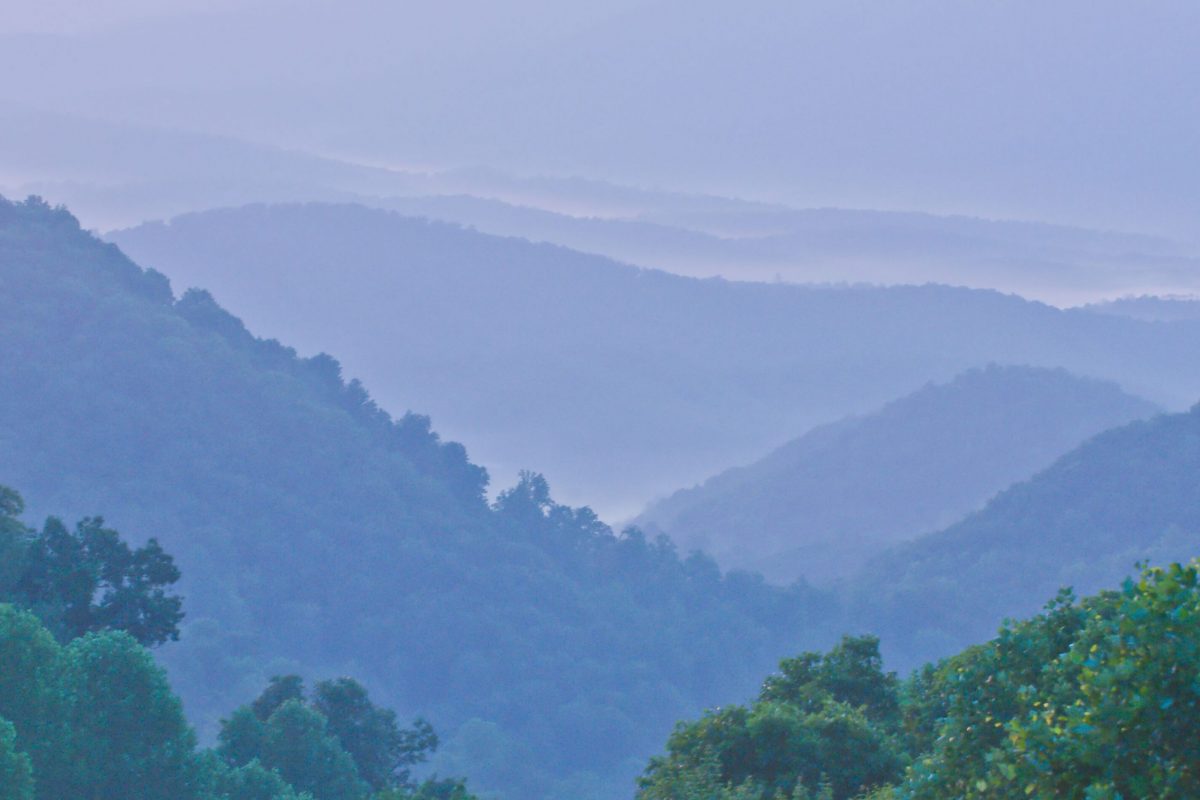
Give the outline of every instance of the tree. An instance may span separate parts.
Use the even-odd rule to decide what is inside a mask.
[[[223,759],[230,764],[239,767],[246,765],[262,756],[266,732],[266,720],[258,717],[252,707],[244,706],[235,710],[229,718],[222,720],[218,740],[218,752]]]
[[[319,713],[295,699],[283,703],[271,716],[265,726],[261,759],[263,766],[276,770],[284,780],[298,790],[310,792],[317,800],[362,800],[370,794],[370,788],[360,777],[353,760],[328,729],[326,719]]]
[[[400,729],[394,711],[375,706],[361,683],[347,677],[319,682],[315,685],[311,703],[307,705],[303,678],[295,675],[273,676],[263,692],[250,705],[237,710],[221,725],[219,752],[231,764],[242,767],[255,759],[289,777],[291,768],[278,762],[269,745],[272,740],[279,747],[285,738],[278,729],[284,720],[295,729],[291,736],[335,759],[324,750],[323,737],[311,732],[315,718],[301,716],[294,708],[282,717],[276,716],[284,707],[293,704],[308,709],[320,719],[324,731],[349,758],[356,776],[374,792],[392,789],[408,792],[416,788],[411,779],[410,767],[425,760],[438,744],[437,736],[428,723],[418,718],[411,728]],[[432,783],[426,790],[435,791]]]
[[[827,696],[862,710],[872,719],[894,720],[899,711],[898,682],[895,674],[883,672],[878,638],[874,636],[845,637],[826,654],[808,653],[781,662],[779,673],[766,678],[762,692],[762,699],[785,702],[802,707],[820,706]]]
[[[0,605],[0,716],[13,726],[15,748],[29,757],[38,779],[38,797],[45,800],[66,794],[57,790],[65,787],[63,781],[69,765],[70,732],[67,722],[70,695],[64,684],[64,656],[61,647],[33,614],[8,605]]]
[[[27,563],[17,588],[22,599],[70,638],[101,630],[124,630],[144,645],[151,646],[178,639],[178,625],[183,616],[181,599],[166,592],[181,577],[171,558],[153,538],[141,548],[131,549],[115,530],[105,527],[100,517],[83,519],[72,532],[59,520],[52,517],[28,543]]]
[[[722,792],[734,792],[761,800],[827,793],[836,800],[854,797],[871,788],[897,782],[907,761],[901,735],[897,679],[883,670],[875,637],[847,637],[827,654],[807,653],[782,662],[780,672],[767,679],[757,702],[750,707],[732,706],[711,712],[694,723],[679,726],[669,739],[667,756],[652,760],[641,782],[643,800],[671,797],[681,792],[698,791],[697,798],[710,796],[705,786],[715,785]]]
[[[242,766],[231,769],[219,760],[215,760],[207,765],[211,775],[211,793],[220,800],[313,800],[312,795],[297,793],[276,771],[265,768],[255,759]]]
[[[29,757],[16,749],[16,731],[12,724],[0,717],[0,800],[33,800],[33,781],[32,768]]]
[[[1111,614],[1091,617],[1075,643],[1047,666],[1042,686],[1061,687],[1067,691],[1030,693],[1028,712],[1010,723],[1004,757],[994,759],[989,783],[1018,787],[1027,793],[1074,799],[1150,797],[1189,798],[1200,796],[1200,743],[1195,722],[1200,715],[1200,560],[1187,565],[1174,564],[1165,569],[1146,569],[1139,580],[1127,582]]]
[[[72,742],[70,750],[72,779],[70,789],[60,797],[85,797],[91,800],[126,800],[132,787],[137,787],[139,800],[187,800],[199,797],[199,768],[194,751],[195,738],[184,717],[180,701],[171,691],[164,673],[149,653],[127,633],[108,631],[88,634],[74,641],[66,649],[66,686],[72,701],[69,719]]]
[[[417,719],[411,729],[401,730],[397,723],[395,712],[374,706],[364,687],[353,679],[345,677],[317,683],[314,690],[313,707],[327,718],[330,731],[354,760],[361,777],[376,791],[395,786],[408,786],[410,782],[410,767],[425,760],[438,744],[437,735],[426,721]]]
[[[13,602],[18,599],[16,594],[18,584],[25,568],[27,530],[18,519],[24,508],[23,500],[17,492],[5,486],[0,486],[0,602]]]
[[[268,685],[260,695],[250,706],[250,710],[257,719],[264,722],[284,703],[290,700],[305,700],[305,693],[303,679],[297,675],[292,674],[281,676],[271,676]]]

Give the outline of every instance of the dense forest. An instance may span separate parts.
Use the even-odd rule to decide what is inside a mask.
[[[160,655],[204,741],[210,741],[228,710],[253,698],[272,674],[354,675],[383,703],[409,716],[425,715],[444,736],[432,767],[445,774],[470,774],[480,789],[503,789],[509,797],[610,797],[627,789],[645,757],[677,719],[727,697],[744,696],[781,652],[830,641],[823,598],[801,586],[778,590],[747,574],[722,575],[710,558],[680,554],[668,540],[612,531],[588,511],[554,503],[544,479],[530,473],[488,503],[485,471],[470,462],[461,446],[439,440],[424,416],[387,417],[328,355],[303,359],[275,341],[258,340],[202,291],[174,297],[164,276],[136,267],[115,248],[84,233],[70,213],[33,201],[0,206],[0,481],[21,488],[33,520],[54,512],[70,518],[100,513],[138,544],[153,536],[175,557],[188,610],[180,641],[163,647]]]
[[[202,286],[259,334],[277,337],[304,353],[333,352],[385,409],[415,408],[436,418],[439,430],[469,445],[474,459],[511,484],[520,469],[535,469],[548,477],[565,503],[590,505],[608,520],[634,516],[650,501],[736,465],[750,463],[815,425],[874,410],[925,385],[989,363],[1040,366],[1115,381],[1126,391],[1177,411],[1200,398],[1200,375],[1180,368],[1200,347],[1200,325],[1189,321],[1164,325],[1079,310],[1066,311],[1010,295],[945,286],[799,285],[702,280],[638,268],[559,247],[496,236],[353,205],[309,204],[211,210],[108,235],[138,263],[165,272],[178,288]]]
[[[1200,754],[1195,735],[1196,715],[1200,710],[1200,562],[1146,570],[1121,588],[1081,600],[1064,591],[1040,614],[1024,621],[1006,623],[995,638],[901,678],[884,670],[875,637],[848,637],[827,653],[808,652],[783,661],[751,704],[722,707],[676,728],[663,755],[651,761],[641,780],[640,800],[849,800],[933,800],[1037,797],[1070,800],[1117,800],[1121,798],[1191,798],[1200,795]]]
[[[799,578],[821,585],[853,574],[870,558],[889,546],[944,527],[977,509],[998,492],[1030,476],[1096,433],[1154,413],[1154,405],[1124,393],[1111,383],[1075,377],[1062,370],[993,366],[966,372],[950,382],[925,387],[870,414],[819,427],[747,467],[732,469],[653,504],[633,522],[644,530],[664,531],[685,548],[697,547],[714,556],[722,567],[751,569],[783,584]]]
[[[1200,706],[1200,561],[1145,570],[1120,588],[1080,600],[1064,590],[1037,617],[1004,625],[997,637],[901,678],[884,670],[876,636],[848,636],[826,653],[808,652],[783,660],[751,704],[722,706],[678,726],[641,776],[638,800],[948,800],[952,798],[1190,798],[1200,791],[1200,760],[1193,723]],[[393,711],[376,705],[360,682],[347,677],[319,681],[309,689],[300,675],[274,675],[256,698],[223,718],[215,747],[201,749],[164,672],[145,647],[179,636],[178,570],[155,540],[136,550],[98,519],[84,519],[71,530],[53,517],[38,531],[20,523],[21,495],[0,486],[0,549],[5,555],[0,591],[0,800],[57,800],[64,797],[160,800],[474,800],[462,778],[416,780],[413,772],[440,744],[433,728],[422,718],[403,728]]]

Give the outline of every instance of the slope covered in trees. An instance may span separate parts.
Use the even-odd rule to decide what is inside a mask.
[[[1196,747],[1195,727],[1200,698],[1200,562],[1147,570],[1121,588],[1079,601],[1063,593],[1037,617],[1005,624],[996,638],[922,669],[903,681],[882,669],[877,638],[847,638],[827,654],[807,653],[783,661],[752,704],[716,709],[692,723],[681,723],[668,741],[666,755],[653,759],[642,779],[641,800],[768,800],[814,798],[833,800],[1016,800],[1029,797],[1086,800],[1129,798],[1191,798],[1200,793],[1200,751]]]
[[[873,413],[819,427],[748,466],[729,470],[694,488],[682,491],[654,504],[634,522],[644,529],[665,531],[686,549],[699,548],[713,555],[722,567],[752,569],[783,583],[802,577],[811,583],[825,583],[850,574],[885,547],[947,526],[985,503],[992,495],[1035,473],[1093,434],[1155,412],[1153,405],[1124,393],[1111,383],[1078,378],[1060,370],[992,366],[962,374],[947,384],[929,385]]]
[[[357,675],[379,700],[407,716],[426,715],[445,736],[434,767],[444,774],[470,773],[479,785],[514,797],[601,796],[623,792],[672,721],[727,696],[743,696],[766,666],[799,642],[822,639],[816,599],[802,589],[775,590],[745,575],[725,576],[705,557],[681,558],[668,542],[615,534],[586,510],[557,505],[541,477],[528,475],[489,506],[484,496],[487,474],[469,461],[462,447],[439,439],[423,416],[388,417],[326,355],[303,359],[277,342],[257,339],[202,291],[175,298],[164,276],[138,268],[118,251],[83,232],[70,214],[35,202],[0,204],[0,449],[0,482],[22,487],[32,519],[53,511],[73,518],[104,511],[107,520],[136,541],[155,536],[176,559],[188,610],[180,642],[163,648],[163,659],[203,737],[214,736],[219,716],[255,695],[271,674]]]
[[[350,375],[364,379],[385,409],[417,408],[436,417],[442,431],[471,444],[473,457],[507,482],[521,469],[533,467],[546,474],[568,502],[587,502],[607,519],[635,515],[650,500],[756,458],[816,425],[871,410],[927,384],[991,362],[1051,367],[1118,382],[1125,390],[1179,411],[1200,396],[1200,376],[1187,368],[1200,346],[1200,325],[1165,325],[1055,308],[996,293],[937,286],[825,287],[698,280],[630,267],[552,246],[505,239],[355,206],[313,205],[240,208],[194,214],[112,235],[140,263],[165,271],[178,286],[202,285],[259,333],[279,337],[308,355],[322,349],[337,353]]]
[[[1032,613],[1037,598],[1047,596],[1059,586],[1070,586],[1082,594],[1118,583],[1142,560],[1157,563],[1187,559],[1200,550],[1200,408],[1198,404],[1190,412],[1159,416],[1101,433],[1061,458],[1039,474],[1000,493],[981,510],[943,530],[898,547],[871,561],[853,580],[850,614],[853,623],[883,634],[897,665],[910,665],[983,639],[1001,618]]]

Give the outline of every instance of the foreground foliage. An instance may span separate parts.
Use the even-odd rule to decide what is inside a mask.
[[[18,492],[0,485],[0,602],[15,602],[34,610],[62,641],[99,630],[124,630],[142,644],[152,646],[179,639],[179,624],[183,618],[182,599],[169,591],[181,576],[172,559],[153,538],[140,548],[132,548],[100,518],[84,519],[71,531],[58,518],[49,517],[40,531],[25,527],[18,518],[25,505]]]
[[[392,711],[374,705],[361,683],[346,677],[318,682],[308,703],[301,678],[293,675],[274,679],[256,702],[237,711],[223,725],[220,748],[202,752],[164,672],[144,646],[177,636],[175,625],[182,616],[182,601],[165,590],[180,577],[171,557],[153,542],[134,550],[98,519],[84,520],[73,533],[52,517],[39,533],[17,521],[24,502],[16,492],[0,485],[0,552],[5,556],[0,595],[0,800],[126,800],[407,800],[473,800],[461,780],[414,781],[409,768],[424,761],[439,743],[431,726],[423,720],[401,730]]]
[[[667,754],[652,761],[641,781],[641,800],[761,800],[825,796],[836,800],[864,796],[929,800],[1046,797],[1080,800],[1200,797],[1200,561],[1146,570],[1123,588],[1078,601],[1065,591],[1038,617],[1006,625],[994,640],[919,671],[903,682],[882,670],[875,638],[848,638],[826,655],[810,653],[782,662],[779,673],[768,678],[755,704],[714,710],[696,722],[680,725],[668,742]]]
[[[358,683],[345,678],[318,684],[317,698],[333,698],[333,704],[286,699],[261,723],[248,707],[233,714],[217,752],[201,750],[164,673],[147,650],[122,630],[87,633],[65,645],[58,643],[33,613],[0,603],[0,799],[5,800],[58,800],[77,797],[97,800],[331,800],[473,800],[461,780],[412,781],[402,767],[419,762],[437,743],[431,729],[424,725],[402,731],[395,726],[392,712],[372,706]],[[391,768],[384,774],[371,771],[382,762]],[[255,727],[243,725],[247,714]]]

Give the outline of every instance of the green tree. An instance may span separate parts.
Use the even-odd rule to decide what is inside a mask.
[[[232,765],[243,766],[260,757],[263,751],[266,734],[266,721],[257,716],[252,707],[245,706],[235,710],[228,719],[222,720],[221,729],[218,735],[218,751],[222,758]]]
[[[231,765],[245,765],[257,758],[289,777],[292,773],[274,758],[267,741],[273,736],[280,742],[278,726],[286,717],[296,733],[303,730],[308,746],[317,747],[323,739],[299,724],[302,719],[293,709],[285,718],[276,718],[276,713],[289,704],[305,705],[320,718],[326,732],[351,761],[358,778],[375,792],[390,789],[412,791],[416,788],[411,779],[410,767],[423,761],[438,745],[437,735],[426,721],[418,719],[411,728],[401,729],[393,711],[374,705],[362,684],[348,677],[319,682],[315,685],[311,702],[307,704],[303,679],[296,675],[273,676],[264,691],[249,705],[239,709],[223,722],[219,738],[219,752]],[[425,791],[435,791],[431,784]]]
[[[1105,595],[1078,603],[1070,592],[1062,592],[1040,615],[1024,621],[1006,623],[994,640],[968,649],[934,667],[919,671],[909,682],[906,692],[906,728],[913,751],[921,754],[912,765],[904,789],[911,797],[932,800],[945,797],[994,797],[995,781],[989,781],[990,766],[1007,741],[1009,723],[1029,712],[1031,702],[1039,702],[1051,694],[1073,694],[1072,685],[1048,674],[1046,667],[1071,648],[1089,621],[1112,614],[1110,601]]]
[[[264,722],[284,703],[290,700],[305,700],[305,692],[303,679],[297,675],[292,674],[280,676],[271,676],[268,685],[250,706],[250,710],[256,718]]]
[[[1004,755],[993,761],[992,779],[1037,795],[1091,800],[1134,797],[1191,798],[1200,796],[1200,739],[1197,735],[1200,698],[1200,560],[1188,564],[1145,570],[1138,582],[1129,581],[1116,602],[1116,614],[1093,616],[1073,646],[1048,665],[1044,684],[1069,686],[1072,692],[1029,692],[1029,712],[1011,723]]]
[[[264,766],[275,770],[296,790],[309,792],[318,800],[361,800],[370,794],[370,788],[360,777],[353,760],[329,730],[324,716],[297,700],[289,700],[281,705],[266,722],[260,761]]]
[[[878,638],[874,636],[846,636],[826,654],[808,653],[781,662],[779,673],[766,678],[762,692],[763,700],[783,702],[803,708],[818,707],[830,698],[863,710],[866,715],[874,719],[894,721],[899,713],[898,680],[894,673],[884,673]]]
[[[12,724],[0,717],[0,800],[34,800],[32,768],[29,757],[16,749],[16,731]]]
[[[312,796],[306,793],[298,793],[276,772],[262,766],[256,759],[242,766],[231,769],[219,760],[208,766],[213,774],[211,792],[218,800],[312,800]]]
[[[443,779],[434,777],[428,779],[415,786],[389,788],[377,793],[372,800],[478,800],[467,788],[465,781],[457,778]]]
[[[884,673],[875,637],[847,637],[827,654],[806,653],[782,663],[780,672],[766,680],[758,701],[749,707],[733,706],[713,711],[693,723],[679,726],[668,741],[668,755],[653,760],[641,781],[643,800],[687,792],[706,797],[704,786],[715,785],[723,791],[750,792],[761,800],[828,792],[837,800],[853,797],[870,788],[897,782],[907,761],[900,730],[898,683],[894,675]]]
[[[46,800],[66,796],[64,782],[69,765],[70,731],[67,722],[70,696],[63,679],[64,656],[61,647],[33,614],[8,605],[0,605],[0,716],[13,725],[16,749],[29,756],[38,779],[38,797]]]
[[[134,550],[120,538],[119,532],[105,527],[100,517],[83,519],[71,532],[59,519],[49,518],[40,533],[29,540],[25,569],[17,586],[22,599],[47,620],[56,621],[65,638],[74,638],[95,630],[125,630],[141,644],[151,646],[178,639],[178,624],[183,619],[182,600],[167,591],[181,577],[171,558],[154,539]]]
[[[18,519],[24,508],[23,500],[17,492],[5,486],[0,486],[0,602],[13,602],[17,600],[17,587],[25,568],[28,532]]]
[[[89,800],[126,800],[132,787],[137,787],[139,800],[185,800],[199,796],[200,777],[195,752],[195,737],[184,718],[180,701],[171,691],[164,673],[149,653],[127,633],[108,631],[86,635],[73,641],[66,649],[66,680],[72,703],[69,719],[73,742],[70,752],[74,785],[59,797],[85,797]]]
[[[410,766],[423,762],[438,745],[437,736],[427,721],[417,719],[412,728],[402,730],[397,723],[395,712],[373,705],[364,686],[350,678],[344,677],[317,683],[314,688],[313,707],[327,719],[330,731],[354,760],[361,777],[376,791],[395,786],[407,786],[410,782]]]

